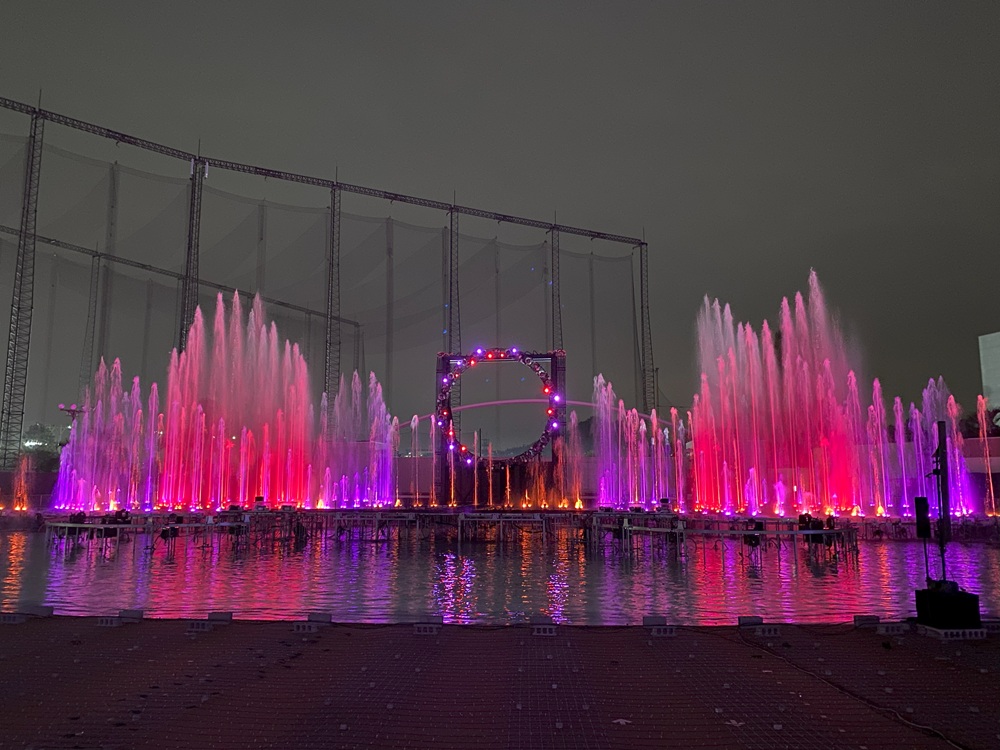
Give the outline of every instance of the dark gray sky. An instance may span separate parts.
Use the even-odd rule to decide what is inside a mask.
[[[681,3],[240,2],[94,3],[6,0],[0,7],[0,95],[33,102],[42,88],[46,108],[176,146],[230,159],[325,176],[405,192],[488,208],[600,229],[646,236],[650,246],[654,347],[663,392],[675,403],[688,404],[695,385],[694,324],[702,294],[730,301],[741,319],[774,318],[781,298],[805,287],[810,267],[816,267],[829,299],[864,354],[864,375],[881,377],[888,393],[914,400],[928,377],[942,374],[967,407],[980,389],[977,335],[1000,330],[997,248],[1000,243],[1000,22],[997,3]]]

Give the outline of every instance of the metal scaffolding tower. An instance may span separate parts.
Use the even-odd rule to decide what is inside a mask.
[[[33,287],[35,267],[35,238],[44,123],[43,119],[37,112],[32,114],[27,149],[22,198],[20,229],[12,295],[10,323],[0,424],[0,469],[9,470],[16,468],[20,452],[33,302]]]

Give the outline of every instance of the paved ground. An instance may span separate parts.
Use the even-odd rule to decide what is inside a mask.
[[[333,626],[313,635],[294,634],[288,622],[237,622],[208,633],[188,635],[182,621],[155,620],[116,628],[97,628],[96,619],[55,617],[0,627],[0,748],[563,748],[849,748],[873,750],[894,748],[1000,747],[1000,639],[944,643],[915,635],[888,638],[847,626],[783,626],[780,637],[761,639],[743,636],[736,628],[686,628],[673,638],[651,638],[644,628],[559,628],[556,637],[532,636],[528,627],[444,627],[437,636],[417,636],[410,626]]]

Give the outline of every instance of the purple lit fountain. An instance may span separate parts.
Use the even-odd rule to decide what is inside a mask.
[[[596,486],[598,507],[628,508],[633,507],[649,508],[657,501],[667,497],[672,466],[669,434],[660,422],[654,409],[648,420],[635,409],[627,409],[623,401],[616,397],[611,383],[599,375],[595,377],[593,398],[596,427],[594,442],[597,477]]]
[[[239,295],[234,295],[229,315],[219,294],[210,338],[200,309],[196,310],[184,353],[171,352],[165,402],[161,407],[159,390],[155,382],[144,399],[138,377],[126,392],[118,359],[109,370],[103,361],[84,397],[84,408],[74,423],[69,442],[63,451],[53,504],[59,509],[108,510],[122,508],[147,511],[157,509],[211,510],[234,504],[247,507],[260,497],[267,507],[364,507],[394,504],[396,479],[393,460],[398,442],[398,422],[387,413],[379,383],[372,374],[366,395],[357,372],[348,386],[343,377],[331,411],[323,394],[318,417],[311,401],[307,366],[297,344],[279,341],[276,324],[267,325],[259,298],[255,299],[245,322]]]

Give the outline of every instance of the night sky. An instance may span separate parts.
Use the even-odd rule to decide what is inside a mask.
[[[774,320],[781,297],[804,288],[813,267],[862,356],[863,375],[881,377],[887,393],[915,400],[928,377],[942,374],[967,408],[980,390],[977,335],[1000,330],[997,251],[1000,244],[1000,6],[994,3],[499,3],[47,2],[7,0],[0,7],[0,95],[33,103],[42,88],[44,108],[193,151],[272,167],[367,185],[521,215],[631,235],[645,233],[650,249],[654,349],[664,403],[688,405],[696,384],[695,319],[703,294],[730,302],[739,320]]]

